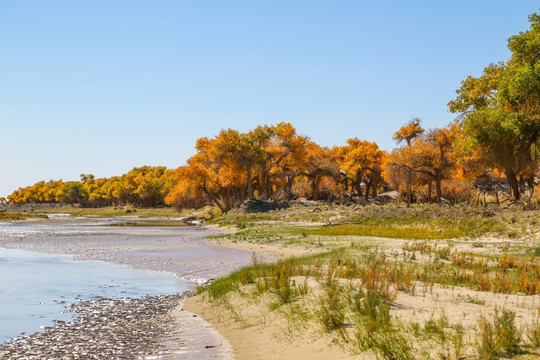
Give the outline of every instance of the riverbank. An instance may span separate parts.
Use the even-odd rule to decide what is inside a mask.
[[[121,206],[95,207],[82,207],[78,205],[61,204],[53,203],[22,203],[20,204],[0,204],[0,214],[7,213],[18,213],[27,216],[36,215],[59,214],[64,214],[74,216],[86,216],[111,217],[137,216],[141,218],[151,217],[172,218],[179,218],[186,215],[170,207],[148,208],[137,208],[129,205]]]
[[[89,229],[69,229],[70,221],[65,221],[64,230],[50,230],[47,221],[36,220],[25,222],[35,227],[7,238],[0,232],[0,245],[37,251],[73,254],[79,259],[97,259],[131,265],[141,268],[173,272],[202,283],[204,279],[218,279],[199,294],[186,300],[185,309],[201,316],[176,309],[176,316],[190,314],[189,320],[204,318],[211,324],[202,327],[203,335],[193,335],[199,342],[198,349],[222,349],[230,341],[236,359],[369,359],[390,357],[403,359],[430,358],[473,358],[485,356],[527,359],[540,357],[540,316],[537,311],[540,293],[540,253],[538,214],[527,211],[509,210],[493,215],[472,207],[458,216],[457,210],[445,207],[391,208],[371,208],[361,209],[315,205],[261,214],[227,214],[208,227],[154,228],[111,227],[96,223]],[[187,335],[184,331],[166,346],[170,354]],[[252,253],[267,254],[264,259],[252,261]],[[211,325],[214,329],[214,340],[206,342]],[[365,234],[389,234],[396,237],[365,236]],[[507,333],[513,336],[510,343],[501,337]],[[232,350],[228,350],[220,356],[232,356]],[[250,266],[241,271],[234,271],[245,265]],[[482,232],[469,231],[481,227]],[[463,234],[452,239],[451,234]]]
[[[203,359],[208,358],[231,359],[231,351],[227,341],[202,318],[182,309],[183,294],[175,296],[155,296],[144,299],[112,300],[99,298],[78,303],[69,309],[77,314],[74,322],[59,323],[35,334],[22,334],[15,342],[0,346],[1,356],[13,359],[53,357],[58,359],[66,355],[71,358],[149,358],[154,355],[161,359]],[[148,227],[108,227],[105,220],[28,221],[4,223],[0,228],[0,247],[41,252],[73,255],[77,260],[100,260],[133,266],[137,268],[169,272],[200,283],[225,275],[238,268],[251,262],[252,253],[210,245],[203,240],[205,236],[219,234],[221,230],[196,227],[176,227],[172,228]]]
[[[520,238],[493,233],[471,237],[441,238],[441,233],[420,222],[409,222],[394,232],[399,232],[412,226],[423,229],[426,238],[409,237],[404,239],[387,237],[363,236],[362,223],[325,226],[295,219],[287,220],[286,215],[298,215],[297,211],[292,213],[248,214],[225,217],[223,223],[236,224],[238,232],[214,236],[210,241],[216,244],[269,252],[283,259],[272,264],[255,261],[248,267],[217,280],[185,303],[186,309],[200,314],[231,342],[236,359],[370,359],[381,358],[410,359],[437,358],[455,359],[498,358],[532,359],[540,358],[540,316],[537,308],[540,298],[540,250],[538,222],[531,218],[538,215],[527,211],[517,212],[514,222],[529,218]],[[380,227],[387,232],[398,217],[382,218]],[[324,209],[305,213],[318,215]],[[330,207],[327,212],[340,210]],[[360,217],[365,210],[357,210]]]

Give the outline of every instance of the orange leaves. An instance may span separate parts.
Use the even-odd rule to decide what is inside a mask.
[[[379,150],[378,145],[374,142],[365,141],[360,140],[356,137],[347,140],[347,145],[340,147],[334,147],[333,150],[334,157],[336,158],[342,172],[345,177],[346,191],[348,191],[348,181],[350,181],[353,189],[355,189],[359,196],[363,193],[362,184],[365,184],[366,189],[365,194],[367,199],[370,188],[375,189],[375,191],[381,175],[383,161],[386,156],[386,152]]]
[[[418,118],[412,118],[407,124],[403,126],[391,137],[399,143],[404,142],[408,145],[410,145],[413,139],[421,135],[425,130],[420,126],[421,120]]]
[[[181,203],[193,203],[185,198],[186,192],[181,189],[200,189],[200,195],[192,190],[191,193],[213,203],[225,211],[242,201],[255,195],[268,197],[278,190],[276,185],[285,183],[282,178],[298,175],[306,157],[304,145],[307,139],[297,135],[293,125],[286,123],[280,123],[274,126],[259,126],[253,130],[246,133],[242,133],[232,129],[223,130],[213,138],[202,138],[197,141],[197,154],[188,160],[188,166],[191,172],[188,180],[180,179],[186,175],[179,172],[176,173],[179,183],[167,199],[168,203],[179,207]]]
[[[131,204],[137,206],[153,206],[166,204],[177,207],[198,207],[211,202],[224,212],[249,198],[276,199],[290,200],[295,196],[303,196],[314,199],[350,199],[350,190],[364,196],[366,202],[369,196],[376,197],[378,189],[392,187],[408,194],[408,200],[419,199],[419,194],[427,189],[424,199],[431,200],[432,185],[438,201],[442,196],[442,182],[451,180],[451,188],[463,198],[467,196],[466,187],[461,186],[476,174],[473,170],[482,154],[470,153],[465,158],[457,149],[461,147],[462,132],[459,126],[453,123],[443,128],[426,131],[421,127],[419,119],[413,119],[394,134],[394,138],[405,145],[389,153],[381,150],[376,143],[352,137],[342,146],[336,146],[331,149],[319,145],[305,136],[298,135],[295,128],[289,123],[259,126],[248,132],[242,132],[232,129],[221,130],[216,136],[199,138],[196,143],[196,154],[187,160],[187,164],[173,171],[162,167],[144,166],[132,169],[129,173],[111,178],[96,178],[91,174],[81,174],[81,182],[39,182],[32,186],[14,191],[8,199],[12,202],[58,202],[79,203],[86,206],[100,206],[122,204]]]
[[[65,182],[61,180],[47,182],[42,181],[25,188],[21,188],[13,193],[9,198],[12,203],[37,203],[41,202],[60,203],[77,203],[89,206],[102,206],[129,203],[138,206],[155,206],[164,204],[164,198],[169,191],[173,184],[173,171],[162,167],[143,166],[139,168],[135,168],[120,177],[102,178],[97,179],[91,174],[81,174],[81,181],[73,181]]]
[[[455,149],[455,144],[460,132],[459,126],[455,123],[451,123],[444,128],[433,129],[425,133],[419,124],[420,119],[414,119],[399,130],[393,137],[399,141],[405,140],[407,145],[394,150],[387,158],[384,167],[384,176],[387,181],[396,185],[405,183],[408,202],[412,201],[412,194],[415,187],[427,185],[428,189],[428,202],[431,198],[432,182],[435,186],[437,203],[442,200],[442,181],[451,178],[458,159],[458,154]]]

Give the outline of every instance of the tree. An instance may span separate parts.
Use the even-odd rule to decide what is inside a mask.
[[[355,137],[347,140],[347,145],[333,150],[336,157],[340,168],[345,176],[345,187],[347,192],[349,180],[359,196],[363,196],[362,185],[365,181],[366,188],[364,197],[367,202],[370,190],[376,195],[377,186],[381,178],[381,170],[383,159],[385,153],[379,149],[377,144],[373,142],[362,141]]]
[[[400,128],[392,137],[398,144],[405,142],[405,147],[410,147],[414,139],[423,134],[425,130],[421,126],[421,119],[417,117],[414,117],[405,125]],[[406,184],[407,204],[409,205],[412,200],[412,188],[411,188],[413,180],[413,169],[408,166],[400,159],[394,156],[390,160],[395,160],[396,166],[389,166],[392,168],[404,177]]]
[[[393,135],[392,139],[396,141],[399,144],[405,142],[407,146],[410,146],[413,140],[420,135],[424,133],[425,130],[421,126],[421,119],[417,117],[413,117],[407,124],[403,126]]]
[[[181,208],[188,207],[193,204],[200,204],[210,202],[217,206],[223,213],[227,211],[249,197],[250,192],[251,174],[253,166],[257,159],[254,155],[256,147],[246,145],[245,134],[241,134],[234,130],[228,129],[220,132],[216,137],[209,139],[205,137],[197,140],[196,148],[197,153],[187,161],[187,165],[179,168],[175,172],[177,184],[173,187],[165,203]],[[242,153],[243,148],[248,153]]]
[[[69,203],[71,204],[78,203],[84,199],[84,194],[83,185],[79,182],[75,181],[71,181],[65,183],[57,192],[56,197],[59,202]]]
[[[430,181],[428,185],[431,189],[431,180],[435,182],[437,203],[440,203],[442,198],[442,181],[450,177],[451,169],[456,165],[457,156],[454,150],[454,144],[458,132],[458,128],[455,124],[451,124],[444,128],[430,130],[424,137],[420,137],[414,142],[411,155],[412,168],[414,172],[427,176]]]
[[[263,191],[260,192],[267,198],[270,196],[273,185],[277,189],[279,184],[283,189],[283,196],[286,200],[290,200],[292,195],[292,187],[295,180],[306,169],[305,165],[308,157],[308,150],[307,146],[309,139],[296,133],[296,129],[290,123],[280,123],[272,127],[272,136],[265,149],[265,161],[261,170],[262,184]]]
[[[424,134],[422,128],[422,132],[418,132],[406,145],[393,151],[388,155],[384,164],[384,175],[387,181],[397,187],[399,187],[399,183],[406,182],[407,202],[409,205],[412,200],[412,187],[413,183],[428,185],[428,199],[431,199],[431,184],[435,182],[436,192],[436,200],[440,203],[442,199],[442,182],[450,177],[453,169],[457,163],[457,154],[454,149],[456,140],[459,133],[459,126],[454,123],[450,123],[447,127],[439,129],[433,129]]]
[[[470,149],[483,148],[486,155],[486,165],[496,167],[505,173],[514,199],[519,201],[521,192],[517,176],[530,175],[530,168],[536,168],[538,143],[540,131],[540,17],[535,13],[528,18],[531,24],[530,29],[508,39],[508,46],[513,55],[508,62],[488,65],[479,78],[469,76],[463,81],[455,99],[449,102],[450,112],[460,113],[461,125],[469,140]]]
[[[324,177],[331,177],[335,178],[339,175],[339,170],[336,163],[333,160],[331,150],[326,147],[322,147],[312,141],[308,141],[305,145],[307,152],[305,167],[303,174],[310,182],[311,195],[314,200],[318,200],[321,199],[320,186]]]

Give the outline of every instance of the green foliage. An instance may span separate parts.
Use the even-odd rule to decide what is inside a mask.
[[[388,331],[382,331],[373,333],[367,336],[360,331],[357,334],[357,343],[361,350],[370,350],[385,359],[390,360],[414,360],[415,358],[412,352],[412,347],[405,337],[397,330],[393,329]]]
[[[509,355],[514,355],[519,353],[520,351],[521,334],[518,330],[515,324],[515,312],[502,308],[499,314],[499,309],[495,309],[494,322],[494,330],[498,344],[499,344],[504,352]]]
[[[499,359],[499,354],[498,350],[499,346],[496,340],[494,328],[492,324],[486,318],[482,317],[479,322],[479,338],[477,341],[476,348],[475,348],[478,358],[482,360],[494,360]]]
[[[143,208],[133,209],[132,207],[117,206],[93,208],[81,207],[76,207],[68,205],[56,205],[58,206],[47,208],[40,208],[36,211],[42,214],[55,214],[60,213],[65,214],[69,214],[73,216],[88,216],[111,217],[122,217],[128,215],[133,215],[133,210],[136,210],[135,214],[140,218],[158,217],[175,218],[182,217],[186,213],[179,213],[176,209],[167,207],[147,208]],[[132,209],[132,213],[125,213],[128,208]]]
[[[325,287],[325,295],[320,299],[319,319],[324,330],[328,332],[343,329],[345,322],[345,305],[342,286],[340,285],[338,281],[329,279]]]
[[[529,223],[525,212],[506,208],[495,208],[496,215],[489,218],[483,218],[484,209],[473,206],[452,207],[439,205],[419,205],[403,206],[387,205],[369,206],[354,209],[349,206],[330,205],[318,206],[292,206],[286,209],[257,214],[249,213],[231,212],[222,215],[213,221],[220,224],[231,224],[247,229],[249,233],[243,231],[237,234],[238,240],[248,239],[254,241],[267,235],[267,239],[273,241],[283,239],[287,234],[296,235],[302,241],[314,241],[313,235],[330,236],[369,236],[410,239],[447,239],[463,237],[473,238],[487,234],[497,235],[506,237],[508,232],[512,230],[516,231],[516,236],[521,236],[523,226]],[[328,218],[338,218],[329,226],[301,226],[284,225],[284,223],[299,221],[306,222],[328,222]],[[514,224],[505,215],[507,214],[516,218]],[[261,226],[262,221],[275,222]]]
[[[384,328],[391,323],[390,314],[390,301],[388,301],[387,295],[379,290],[374,290],[366,289],[365,291],[359,288],[359,291],[353,295],[353,310],[357,317],[357,321],[362,324],[365,330],[368,334]]]
[[[479,78],[468,77],[457,92],[457,98],[449,103],[450,111],[463,113],[462,126],[465,137],[471,151],[479,151],[485,164],[493,166],[504,172],[508,179],[514,197],[517,201],[520,197],[516,174],[530,175],[530,168],[537,167],[537,149],[540,133],[536,130],[539,126],[540,104],[540,60],[537,55],[540,44],[540,20],[538,14],[532,14],[529,19],[531,23],[530,29],[508,39],[508,46],[512,52],[512,58],[505,63],[492,64],[485,68],[483,73]]]
[[[497,359],[503,356],[510,356],[518,354],[521,350],[520,346],[521,340],[521,334],[515,324],[515,312],[507,309],[500,309],[496,308],[494,314],[493,323],[484,317],[479,320],[479,325],[480,331],[476,346],[476,353],[480,359]]]
[[[533,322],[526,327],[526,334],[530,345],[536,347],[540,347],[540,322],[537,316]]]
[[[423,328],[424,335],[430,338],[435,337],[443,344],[446,340],[447,336],[445,330],[445,328],[449,325],[448,320],[444,314],[440,315],[439,319],[435,319],[433,316],[424,323],[424,330]]]
[[[272,279],[273,279],[273,288],[279,299],[282,304],[288,303],[292,300],[293,292],[291,286],[290,279],[293,273],[294,264],[292,260],[289,260],[282,263],[279,263],[275,266]]]

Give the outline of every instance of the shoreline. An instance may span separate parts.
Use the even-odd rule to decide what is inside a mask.
[[[0,345],[0,355],[8,354],[10,358],[39,358],[71,355],[92,358],[105,358],[112,357],[129,358],[194,359],[217,358],[226,360],[233,359],[232,350],[227,340],[199,316],[183,309],[183,302],[188,293],[172,295],[162,295],[140,299],[111,300],[98,298],[73,304],[69,310],[77,314],[72,322],[59,322],[41,332],[16,337],[16,342]],[[49,220],[39,223],[47,225],[61,225],[54,229],[35,229],[30,227],[24,231],[8,233],[0,227],[0,247],[49,253],[73,255],[75,260],[98,260],[128,265],[138,268],[172,273],[182,278],[189,279],[199,284],[208,282],[217,277],[225,275],[251,261],[252,253],[214,245],[204,240],[205,237],[221,233],[221,229],[197,228],[106,228],[102,227],[67,229],[57,222]],[[144,328],[147,324],[156,327],[156,332],[146,331],[135,337],[121,331],[122,326],[111,327],[112,319],[121,320],[133,311],[120,306],[122,301],[138,305],[138,325]],[[96,311],[95,304],[102,301],[104,306],[98,307],[104,321],[94,318],[92,324],[85,320],[91,311]],[[19,222],[23,226],[35,226],[37,222]],[[136,346],[143,337],[146,349]],[[128,347],[134,351],[122,355]],[[167,311],[163,312],[163,308],[162,303],[166,304]],[[123,344],[119,349],[114,343]],[[40,355],[31,357],[33,352]]]

